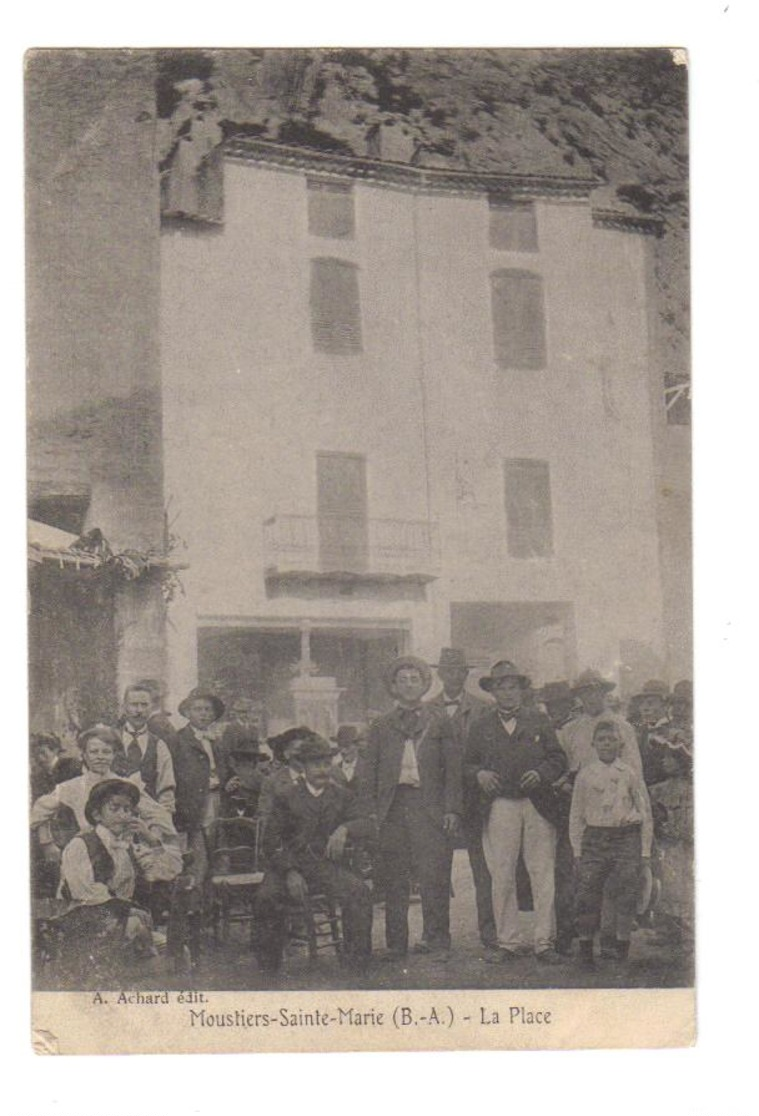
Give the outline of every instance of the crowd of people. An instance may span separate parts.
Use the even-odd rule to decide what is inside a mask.
[[[331,741],[300,725],[265,740],[242,701],[229,721],[220,697],[198,686],[177,707],[186,724],[178,730],[164,710],[160,684],[149,679],[127,687],[120,717],[89,726],[78,735],[80,758],[70,755],[53,733],[32,737],[31,815],[34,891],[80,912],[76,935],[108,942],[124,963],[152,955],[165,930],[172,888],[189,863],[201,895],[208,880],[214,822],[222,818],[253,818],[263,872],[254,900],[253,948],[260,970],[278,972],[285,956],[289,910],[313,893],[325,894],[342,914],[343,963],[361,974],[375,961],[406,963],[410,952],[444,965],[451,955],[451,881],[454,850],[466,848],[473,881],[472,925],[476,918],[483,964],[505,965],[530,950],[541,965],[572,964],[592,970],[599,955],[617,967],[627,964],[635,925],[651,925],[659,937],[691,950],[693,940],[692,685],[648,681],[622,711],[614,683],[593,669],[537,690],[512,661],[501,659],[479,681],[479,695],[466,688],[471,668],[461,649],[444,648],[436,665],[440,691],[430,699],[434,668],[416,656],[402,656],[389,663],[383,678],[394,707],[368,725],[341,725]],[[416,888],[421,898],[422,934],[412,945],[409,939],[409,905]],[[382,903],[386,950],[374,957],[371,927]]]

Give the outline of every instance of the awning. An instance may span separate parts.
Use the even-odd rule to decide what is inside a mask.
[[[33,563],[52,562],[62,568],[67,567],[96,569],[106,567],[114,570],[127,580],[135,580],[148,570],[157,568],[172,571],[188,568],[185,564],[174,562],[168,556],[128,549],[118,553],[113,552],[101,532],[94,530],[82,538],[47,524],[29,519],[27,523],[27,551],[29,561]]]

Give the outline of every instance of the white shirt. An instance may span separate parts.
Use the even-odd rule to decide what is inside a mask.
[[[160,845],[152,847],[142,843],[136,844],[130,839],[118,838],[100,823],[95,830],[113,861],[114,871],[108,883],[95,881],[92,865],[85,843],[80,837],[73,838],[63,851],[61,866],[61,891],[66,884],[71,897],[74,901],[89,904],[103,903],[114,897],[128,900],[132,898],[136,882],[135,861],[147,880],[172,880],[180,873],[182,865],[181,854],[178,847]]]
[[[73,811],[80,829],[88,828],[89,824],[85,816],[84,809],[90,792],[95,785],[105,779],[118,778],[111,771],[101,776],[86,769],[83,774],[57,785],[52,792],[37,799],[32,806],[30,824],[33,829],[50,820],[62,805],[70,807]],[[150,797],[145,791],[139,771],[129,776],[127,780],[138,786],[141,792],[137,810],[139,817],[155,832],[165,836],[175,836],[176,832],[169,811]]]
[[[416,755],[416,751],[413,739],[407,739],[404,744],[404,748],[398,782],[399,785],[407,785],[415,787],[420,787],[420,777]]]
[[[220,785],[216,764],[216,759],[212,745],[212,739],[208,732],[193,728],[193,733],[203,748],[209,760],[210,765],[209,786],[209,790],[213,791],[219,789]]]
[[[597,758],[581,768],[574,785],[569,822],[569,837],[575,857],[581,856],[583,832],[587,826],[610,828],[641,824],[642,856],[649,857],[651,852],[653,829],[650,801],[641,774],[618,758],[608,765]]]

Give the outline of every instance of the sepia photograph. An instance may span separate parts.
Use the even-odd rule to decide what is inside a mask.
[[[30,909],[35,1046],[41,1053],[181,1049],[224,1049],[225,1033],[290,1049],[325,1043],[391,1048],[413,1029],[415,1048],[430,1049],[446,1029],[459,1046],[688,1045],[694,1038],[693,642],[690,389],[688,59],[682,47],[593,49],[211,48],[33,49],[25,57]],[[102,1020],[137,1010],[180,1025],[102,1038]],[[54,1023],[64,1006],[82,1032],[67,1043]],[[598,1016],[585,1032],[571,1021],[573,1003]]]

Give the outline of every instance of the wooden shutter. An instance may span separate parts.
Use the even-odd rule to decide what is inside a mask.
[[[346,261],[329,258],[319,258],[311,260],[311,281],[310,302],[313,345],[316,351],[335,354],[360,352],[362,348],[358,272],[357,266]]]
[[[524,252],[538,251],[537,227],[534,203],[527,201],[513,201],[493,195],[489,198],[490,216],[490,246],[496,249]]]
[[[543,369],[546,363],[545,316],[542,276],[531,272],[515,270],[499,270],[491,276],[492,310],[495,358],[502,367],[520,369]]]
[[[314,179],[307,179],[308,219],[309,231],[311,235],[330,238],[352,238],[354,234],[354,202],[352,188],[350,184]]]
[[[319,531],[320,568],[324,571],[365,572],[368,567],[368,541],[366,463],[363,456],[338,453],[319,453],[317,457],[317,512]]]
[[[552,518],[549,464],[545,461],[534,459],[511,459],[504,463],[508,553],[512,557],[521,558],[549,557],[553,551]]]

